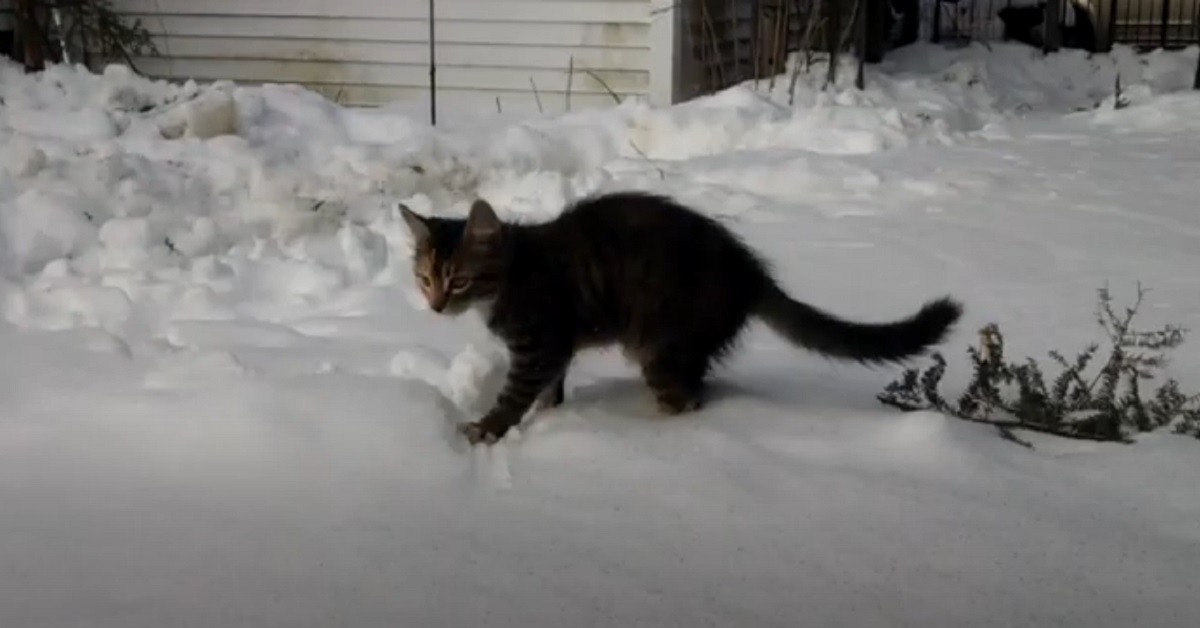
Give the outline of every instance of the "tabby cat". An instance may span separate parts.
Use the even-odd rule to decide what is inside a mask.
[[[874,324],[845,321],[789,297],[774,281],[767,264],[723,225],[666,197],[638,192],[618,192],[582,199],[548,223],[523,225],[502,222],[487,201],[476,200],[466,219],[423,217],[401,204],[400,210],[415,240],[413,267],[416,280],[433,311],[451,316],[473,308],[481,310],[489,330],[504,341],[512,358],[506,383],[492,409],[477,421],[458,426],[472,444],[500,440],[538,400],[540,407],[553,407],[563,402],[563,381],[574,354],[583,348],[619,344],[638,365],[662,412],[676,414],[700,408],[709,369],[728,352],[752,315],[793,343],[824,355],[862,362],[891,362],[914,356],[942,340],[961,315],[961,305],[947,297],[931,301],[906,320]]]

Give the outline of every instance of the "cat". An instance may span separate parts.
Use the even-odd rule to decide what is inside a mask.
[[[706,379],[712,366],[728,353],[750,318],[755,316],[792,343],[823,355],[865,363],[900,362],[942,341],[962,314],[962,305],[946,296],[928,302],[906,320],[872,324],[846,321],[789,297],[773,280],[768,264],[722,224],[667,197],[643,192],[614,192],[581,199],[550,222],[524,225],[502,222],[487,200],[475,200],[466,218],[423,217],[402,204],[400,210],[414,241],[413,273],[432,311],[451,316],[478,308],[491,332],[505,343],[512,359],[506,381],[492,408],[479,420],[457,426],[472,444],[497,442],[536,404],[547,409],[564,401],[563,381],[573,357],[580,349],[617,344],[636,362],[662,413],[674,415],[698,409],[703,405]]]

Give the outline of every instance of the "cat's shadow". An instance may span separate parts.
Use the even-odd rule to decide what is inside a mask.
[[[756,408],[816,415],[840,412],[857,412],[878,411],[880,407],[875,395],[881,387],[875,388],[858,378],[839,378],[834,374],[824,374],[811,377],[799,376],[795,373],[746,372],[733,376],[716,376],[709,380],[703,407],[696,411],[677,415],[667,415],[657,409],[653,395],[642,379],[635,376],[613,376],[573,385],[568,383],[564,403],[551,411],[572,411],[584,413],[591,417],[663,421],[708,419],[715,420],[736,420],[738,412]],[[748,403],[748,408],[737,407],[742,403]]]

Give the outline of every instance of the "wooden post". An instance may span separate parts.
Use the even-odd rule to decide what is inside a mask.
[[[1064,0],[1047,0],[1045,7],[1044,23],[1045,33],[1043,49],[1045,53],[1056,52],[1061,48],[1062,37],[1061,36],[1061,27],[1063,12]]]
[[[1116,24],[1118,8],[1118,0],[1111,0],[1108,16],[1107,33],[1107,46],[1106,51],[1112,51],[1116,42]]]
[[[843,3],[847,0],[828,0],[822,3],[827,12],[824,37],[827,50],[829,54],[829,63],[826,86],[836,85],[837,64],[840,56],[841,36],[841,20],[843,9]]]
[[[942,0],[935,0],[932,4],[933,15],[932,18],[932,31],[930,39],[931,43],[940,43],[941,39],[941,23],[943,6],[942,8]]]
[[[13,16],[6,14],[0,14],[0,56],[6,56],[16,60],[15,44],[16,22]],[[6,3],[5,7],[11,7],[11,3]],[[11,9],[5,13],[11,12]]]
[[[14,15],[16,23],[16,35],[22,42],[24,49],[24,67],[26,72],[37,72],[45,69],[45,52],[43,47],[42,34],[36,18],[34,0],[15,0],[14,9]]]
[[[1170,24],[1169,19],[1170,16],[1171,0],[1162,0],[1161,16],[1160,21],[1160,48],[1166,49],[1168,38],[1168,32]]]
[[[1193,88],[1196,90],[1200,90],[1200,59],[1198,59],[1194,79]]]
[[[857,59],[857,63],[855,83],[855,87],[860,90],[865,89],[865,60],[867,52],[867,21],[864,3],[869,3],[871,0],[855,0],[858,4],[855,13],[855,51]]]
[[[887,6],[886,0],[862,0],[866,3],[863,8],[864,18],[864,54],[866,63],[877,63],[882,62],[885,52],[887,32],[886,25],[886,11],[890,10]]]

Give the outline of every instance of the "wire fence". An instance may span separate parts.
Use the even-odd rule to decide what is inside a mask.
[[[1052,6],[1043,0],[928,0],[925,4],[933,18],[931,41],[958,42],[1012,40],[1043,46],[1046,40],[1048,16],[1057,15],[1056,23],[1063,47],[1097,51],[1109,50],[1113,44],[1124,44],[1144,48],[1180,48],[1200,42],[1200,0],[1059,0]]]
[[[888,50],[923,40],[953,46],[977,42],[1018,41],[1049,51],[1067,47],[1102,53],[1118,43],[1145,49],[1157,48],[1172,49],[1200,43],[1200,0],[682,0],[674,9],[684,12],[685,55],[690,54],[685,80],[691,93],[707,93],[749,80],[779,76],[792,52],[827,54],[855,50],[869,62],[878,61]]]

